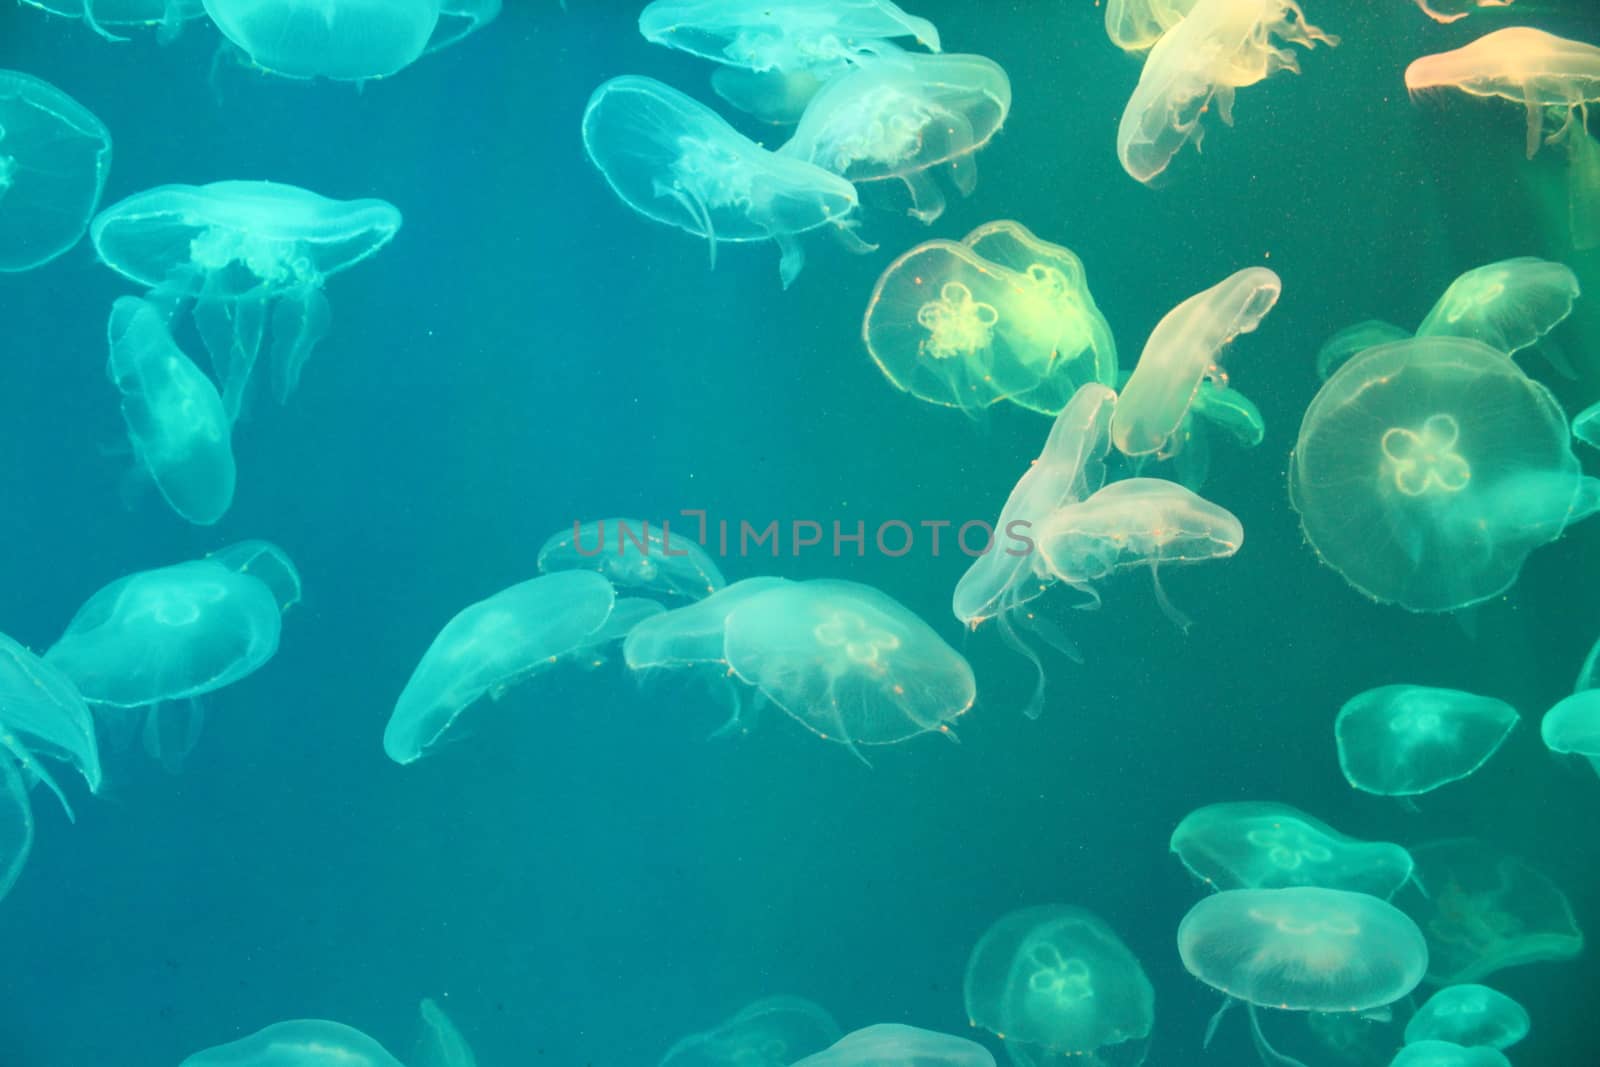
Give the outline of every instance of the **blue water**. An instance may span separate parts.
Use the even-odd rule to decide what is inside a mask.
[[[1539,744],[1536,717],[1566,692],[1600,626],[1600,533],[1583,527],[1534,555],[1515,589],[1461,621],[1370,605],[1314,559],[1286,499],[1285,468],[1323,338],[1358,318],[1416,323],[1455,274],[1492,259],[1533,254],[1566,261],[1600,295],[1600,256],[1566,247],[1559,156],[1522,159],[1522,112],[1508,104],[1406,100],[1403,65],[1506,22],[1499,12],[1438,28],[1403,0],[1317,0],[1307,13],[1346,43],[1239,95],[1236,117],[1155,191],[1129,180],[1113,153],[1116,123],[1139,69],[1106,42],[1098,8],[1077,1],[919,1],[950,49],[988,54],[1010,72],[1016,100],[1005,130],[978,158],[978,188],[929,230],[887,209],[868,213],[863,233],[882,250],[859,258],[818,240],[795,287],[781,292],[770,246],[724,247],[713,272],[701,243],[628,212],[583,156],[577,121],[592,87],[616,73],[650,74],[710,101],[706,66],[640,39],[634,2],[517,0],[482,34],[365,89],[266,78],[213,60],[216,35],[198,23],[171,45],[104,43],[82,26],[0,3],[0,62],[59,84],[106,121],[117,142],[106,202],[161,183],[261,177],[399,205],[406,224],[390,248],[328,284],[335,324],[286,408],[263,396],[238,427],[239,497],[217,528],[186,527],[152,494],[125,500],[122,420],[104,374],[106,309],[128,287],[82,245],[45,269],[0,279],[0,630],[43,649],[90,593],[115,577],[258,536],[285,546],[306,580],[273,663],[209,700],[206,734],[178,776],[123,758],[103,798],[78,797],[76,826],[42,800],[34,855],[0,912],[0,1066],[160,1067],[283,1018],[322,1017],[357,1025],[406,1057],[421,996],[439,998],[488,1066],[652,1065],[672,1041],[772,992],[812,997],[849,1029],[884,1020],[968,1033],[959,987],[968,951],[990,922],[1017,907],[1060,900],[1101,914],[1141,958],[1158,992],[1150,1065],[1241,1064],[1253,1056],[1241,1019],[1229,1020],[1208,1053],[1198,1043],[1217,996],[1181,968],[1172,934],[1198,891],[1166,847],[1173,825],[1194,806],[1265,798],[1298,805],[1354,835],[1405,842],[1477,834],[1529,857],[1566,889],[1581,923],[1600,923],[1600,781]],[[395,697],[439,626],[464,605],[532,575],[539,543],[577,519],[701,510],[733,522],[991,520],[1049,424],[1017,409],[973,421],[894,392],[861,348],[860,313],[882,267],[911,244],[1008,216],[1078,252],[1128,365],[1165,310],[1244,265],[1267,264],[1285,279],[1283,301],[1229,365],[1269,422],[1265,445],[1247,453],[1219,443],[1206,493],[1241,516],[1248,538],[1236,560],[1166,575],[1166,591],[1197,623],[1186,637],[1164,619],[1142,575],[1112,582],[1100,613],[1062,613],[1085,662],[1049,659],[1048,709],[1037,722],[1018,714],[1032,679],[990,632],[963,638],[947,605],[966,560],[955,553],[724,559],[727,574],[851,578],[881,586],[967,651],[980,685],[957,745],[926,737],[859,761],[776,718],[743,740],[707,741],[720,713],[688,690],[641,687],[617,667],[551,672],[477,714],[462,741],[403,769],[384,758],[379,738]],[[1423,798],[1416,814],[1344,784],[1331,740],[1333,713],[1356,690],[1402,680],[1496,694],[1528,720],[1476,778]],[[1600,1063],[1594,955],[1505,971],[1490,981],[1531,1008],[1534,1032],[1511,1056],[1520,1067]],[[1572,411],[1600,396],[1600,303],[1589,296],[1558,337],[1580,380],[1528,363]],[[1526,6],[1543,29],[1600,40],[1600,14],[1589,0]],[[1281,1015],[1268,1024],[1314,1065],[1339,1063]]]

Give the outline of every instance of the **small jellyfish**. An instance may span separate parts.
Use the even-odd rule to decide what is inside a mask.
[[[780,280],[786,289],[804,267],[805,253],[798,235],[826,226],[846,240],[859,199],[853,184],[809,162],[768,151],[740,133],[709,108],[659,81],[626,75],[605,82],[591,95],[582,120],[583,141],[589,157],[624,204],[646,217],[708,240],[713,268],[718,242],[774,241],[780,249]]]
[[[155,305],[137,297],[122,297],[114,303],[108,329],[109,348],[108,375],[122,394],[122,412],[137,463],[150,476],[172,509],[185,520],[200,525],[213,525],[228,511],[234,496],[236,472],[231,440],[232,422],[214,385],[175,343],[164,317]]]
[[[1575,273],[1563,264],[1527,257],[1492,263],[1465,273],[1452,282],[1415,332],[1417,337],[1447,336],[1473,338],[1509,356],[1535,344],[1568,317],[1581,290]]]
[[[1004,400],[1052,416],[1061,411],[1080,387],[1090,382],[1116,385],[1117,359],[1114,338],[1089,289],[1082,262],[1069,249],[1041,240],[1017,222],[1002,220],[980,226],[959,243],[936,239],[915,247],[888,265],[875,287],[863,321],[863,339],[871,357],[894,386],[921,399],[974,414]]]
[[[700,545],[686,535],[673,533],[670,523],[652,523],[647,520],[613,518],[577,524],[550,537],[540,549],[537,562],[541,574],[570,569],[586,569],[600,572],[619,588],[692,599],[703,599],[727,584],[716,565]]]
[[[0,751],[0,903],[4,900],[19,877],[30,853],[34,835],[34,821],[27,786],[18,767],[6,751]]]
[[[1208,1041],[1223,1013],[1237,1000],[1248,1006],[1253,1038],[1264,1063],[1287,1062],[1264,1038],[1257,1012],[1258,1007],[1289,1011],[1358,1013],[1382,1008],[1405,997],[1420,983],[1429,964],[1428,945],[1416,923],[1395,907],[1372,895],[1325,888],[1228,889],[1202,900],[1187,913],[1178,927],[1177,940],[1182,963],[1191,974],[1228,996],[1207,1032]]]
[[[1154,1021],[1154,990],[1140,962],[1104,920],[1081,908],[1048,904],[1013,912],[996,921],[981,937],[969,957],[963,983],[964,1002],[970,1023],[1000,1037],[1017,1067],[1041,1064],[1062,1057],[1088,1057],[1086,1062],[1127,1064],[1135,1067],[1144,1060]]]
[[[1485,1047],[1467,1047],[1449,1042],[1430,1039],[1408,1044],[1398,1051],[1387,1067],[1511,1067],[1510,1061],[1498,1050]]]
[[[564,659],[590,650],[613,613],[617,601],[610,581],[591,571],[560,571],[516,584],[461,611],[449,621],[430,644],[399,697],[383,736],[384,752],[397,763],[408,764],[429,753],[462,712],[485,696],[496,700],[511,687]]]
[[[1354,356],[1328,379],[1306,410],[1290,467],[1290,496],[1308,540],[1321,559],[1367,596],[1420,612],[1452,611],[1496,596],[1514,583],[1527,555],[1597,508],[1596,481],[1581,475],[1563,411],[1547,388],[1529,378],[1509,357],[1469,338],[1428,337],[1382,345]]]
[[[111,136],[102,122],[79,103],[47,82],[21,72],[0,69],[0,272],[26,271],[50,262],[73,247],[81,239],[99,203],[111,162]]]
[[[847,1034],[830,1047],[795,1062],[791,1067],[996,1067],[992,1054],[982,1046],[968,1039],[902,1024],[875,1024]]]
[[[1503,1050],[1521,1041],[1529,1032],[1531,1023],[1527,1010],[1514,999],[1494,989],[1478,984],[1455,984],[1441,989],[1426,1001],[1407,1024],[1404,1034],[1407,1045],[1430,1040],[1450,1042],[1462,1046],[1481,1046]]]
[[[302,1019],[275,1023],[241,1039],[195,1053],[183,1060],[179,1067],[403,1067],[400,1063],[372,1038],[349,1026],[331,1021]]]
[[[1113,43],[1125,51],[1133,53],[1146,52],[1169,30],[1180,22],[1196,4],[1196,0],[1107,0],[1105,19],[1107,33]]]
[[[1162,175],[1183,145],[1192,142],[1199,150],[1204,134],[1201,117],[1213,107],[1224,123],[1232,125],[1235,90],[1253,85],[1281,69],[1299,73],[1299,63],[1289,44],[1313,48],[1320,42],[1335,47],[1340,40],[1308,22],[1296,0],[1198,0],[1186,16],[1156,42],[1148,55],[1138,84],[1122,116],[1117,137],[1117,151],[1126,172],[1145,184]]]
[[[1396,843],[1359,841],[1288,805],[1264,802],[1232,802],[1208,805],[1186,815],[1172,834],[1170,848],[1190,872],[1213,889],[1269,889],[1305,886],[1359,892],[1387,899],[1411,878],[1413,863],[1408,851]]]
[[[976,184],[975,154],[998,132],[1010,110],[1010,79],[999,65],[981,55],[928,55],[895,51],[867,60],[827,82],[807,107],[792,138],[777,152],[812,163],[857,184],[893,180],[905,183],[911,198],[911,215],[928,224],[942,215],[946,201],[932,175],[942,172],[963,196],[970,195]]]
[[[92,793],[100,791],[103,776],[92,714],[73,682],[64,673],[6,635],[0,633],[0,736],[0,762],[7,762],[18,744],[25,746],[25,751],[67,762],[82,774]],[[31,760],[26,769],[38,773]]]
[[[1600,773],[1600,688],[1585,688],[1561,700],[1547,711],[1541,722],[1541,739],[1552,752],[1584,756]]]
[[[408,1061],[409,1067],[477,1067],[477,1061],[469,1045],[460,1031],[436,1001],[425,997],[418,1006],[423,1027],[417,1048]]]
[[[1396,341],[1407,340],[1413,335],[1403,328],[1382,320],[1365,320],[1338,332],[1323,345],[1316,356],[1316,368],[1319,379],[1326,381],[1330,375],[1355,356],[1371,348]]]
[[[1278,275],[1264,268],[1247,268],[1181,303],[1165,315],[1152,332],[1119,399],[1111,429],[1113,442],[1125,456],[1168,455],[1204,378],[1227,380],[1218,364],[1223,350],[1242,334],[1253,332],[1275,305],[1282,289]]]
[[[1387,685],[1362,692],[1345,703],[1337,715],[1335,730],[1340,766],[1348,782],[1356,789],[1384,796],[1415,796],[1470,776],[1497,751],[1520,719],[1516,710],[1503,701],[1456,690],[1410,685]]]
[[[676,1042],[663,1056],[658,1067],[788,1067],[805,1058],[821,1052],[842,1038],[839,1027],[826,1010],[806,999],[793,996],[774,996],[755,1001],[710,1030],[690,1034]]]
[[[950,733],[950,723],[970,709],[976,693],[972,667],[928,625],[895,600],[871,587],[847,581],[818,580],[782,584],[757,594],[735,607],[725,620],[725,655],[730,668],[738,677],[819,737],[844,744],[859,756],[856,746],[897,743],[926,732]]]
[[[156,28],[159,42],[168,43],[177,37],[185,22],[201,17],[205,14],[202,0],[20,0],[25,4],[65,17],[82,19],[89,28],[108,40],[125,42],[128,38],[115,31]]]

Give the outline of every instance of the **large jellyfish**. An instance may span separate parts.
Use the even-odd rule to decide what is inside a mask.
[[[0,901],[4,900],[20,875],[30,852],[34,834],[33,814],[26,784],[18,767],[7,752],[0,750]]]
[[[755,1001],[710,1030],[689,1034],[674,1044],[663,1056],[658,1067],[789,1067],[804,1058],[820,1052],[841,1039],[841,1030],[826,1010],[808,1000],[792,996],[774,996]]]
[[[1408,1023],[1404,1033],[1407,1044],[1430,1040],[1444,1041],[1464,1046],[1482,1046],[1503,1050],[1521,1041],[1529,1032],[1531,1023],[1528,1012],[1520,1003],[1503,993],[1480,984],[1453,984],[1439,990],[1422,1005]]]
[[[1107,33],[1113,43],[1125,51],[1139,53],[1146,52],[1169,30],[1183,19],[1195,5],[1196,0],[1107,0],[1105,19]]]
[[[1564,414],[1550,392],[1525,374],[1509,357],[1471,339],[1435,337],[1393,343],[1364,351],[1343,365],[1323,386],[1305,413],[1290,470],[1290,494],[1308,539],[1320,558],[1366,596],[1421,612],[1450,611],[1494,597],[1513,584],[1527,555],[1600,506],[1599,482],[1581,475]]]
[[[709,596],[727,584],[714,562],[699,544],[685,534],[674,535],[669,524],[622,518],[613,518],[578,524],[549,537],[539,551],[537,562],[541,574],[570,569],[596,570],[607,577],[616,587],[694,600]]]
[[[976,694],[971,666],[928,625],[895,600],[871,587],[846,581],[820,580],[780,584],[745,600],[726,615],[724,648],[728,665],[737,676],[818,736],[850,747],[900,742],[925,732],[950,733],[950,722],[969,710]]]
[[[1547,711],[1541,722],[1541,737],[1547,748],[1556,753],[1580,755],[1586,758],[1596,770],[1600,773],[1600,688],[1587,688],[1566,697]]]
[[[1476,839],[1460,838],[1418,845],[1411,850],[1417,866],[1416,880],[1424,891],[1408,909],[1426,934],[1430,950],[1429,980],[1442,985],[1478,981],[1506,967],[1575,958],[1583,949],[1584,937],[1565,894],[1546,875],[1494,845]]]
[[[1281,69],[1299,73],[1299,63],[1289,44],[1312,48],[1321,42],[1335,47],[1340,40],[1308,22],[1296,0],[1197,0],[1185,18],[1156,41],[1148,56],[1138,84],[1121,118],[1116,146],[1125,171],[1146,184],[1161,175],[1185,143],[1193,142],[1198,150],[1203,138],[1202,115],[1214,108],[1223,122],[1231,125],[1235,90],[1255,84]]]
[[[30,757],[33,753],[68,762],[82,774],[92,793],[100,790],[103,776],[92,714],[74,683],[64,673],[6,635],[0,633],[0,763],[15,757],[31,775],[41,777],[60,793],[52,780],[42,774]]]
[[[1510,1061],[1498,1050],[1492,1048],[1463,1046],[1450,1042],[1434,1040],[1424,1040],[1401,1047],[1387,1067],[1511,1067]]]
[[[212,525],[228,511],[234,497],[236,473],[231,440],[232,422],[214,385],[176,344],[159,309],[147,300],[125,296],[114,303],[108,327],[109,354],[108,375],[122,394],[122,411],[137,463],[150,476],[172,509],[190,523]]]
[[[1387,899],[1412,877],[1412,857],[1401,845],[1385,842],[1366,842],[1351,837],[1288,805],[1266,802],[1231,802],[1208,805],[1186,815],[1174,832],[1169,846],[1187,869],[1213,889],[1271,889],[1304,886],[1360,892]]]
[[[586,152],[615,192],[631,209],[651,219],[707,239],[714,267],[718,242],[774,241],[780,249],[780,280],[786,289],[804,266],[805,254],[798,235],[827,225],[837,235],[860,246],[850,229],[859,198],[851,182],[803,160],[770,152],[745,137],[709,108],[657,80],[625,75],[605,82],[593,92],[583,115],[582,132]]]
[[[994,1058],[988,1050],[969,1039],[901,1024],[883,1023],[850,1032],[828,1048],[795,1062],[791,1067],[995,1067]]]
[[[1013,912],[1001,918],[982,935],[969,958],[962,986],[969,1022],[1000,1037],[1016,1067],[1035,1067],[1062,1057],[1088,1057],[1087,1062],[1135,1067],[1143,1061],[1154,1021],[1154,990],[1138,959],[1103,920],[1082,908],[1048,904]]]
[[[796,122],[820,86],[864,59],[887,50],[889,40],[909,37],[934,52],[940,52],[939,32],[929,20],[909,15],[890,0],[651,0],[639,17],[640,33],[653,43],[680,50],[723,65],[712,77],[713,89],[730,104],[768,122]]]
[[[1248,1005],[1253,1038],[1264,1062],[1287,1062],[1265,1040],[1257,1014],[1258,1007],[1292,1011],[1359,1013],[1381,1008],[1405,997],[1420,983],[1428,967],[1428,945],[1416,923],[1395,907],[1374,896],[1334,889],[1298,887],[1294,888],[1229,890],[1207,897],[1194,906],[1181,921],[1177,936],[1180,955],[1188,972],[1228,996],[1208,1032],[1208,1040],[1222,1013],[1237,1000]]]
[[[0,70],[0,272],[24,271],[46,264],[74,246],[81,239],[99,202],[111,161],[111,138],[103,123],[74,99],[48,83],[20,71]]]
[[[322,1020],[301,1019],[275,1023],[241,1039],[195,1053],[183,1060],[179,1067],[403,1067],[400,1063],[373,1039],[360,1031],[340,1023]]]
[[[1039,239],[1019,223],[1002,219],[976,228],[961,243],[939,240],[924,243],[903,254],[886,268],[873,291],[863,322],[863,340],[877,366],[896,387],[929,402],[975,413],[1003,400],[1049,415],[1060,412],[1081,385],[1092,382],[1114,387],[1117,383],[1117,354],[1111,330],[1091,295],[1082,263],[1069,249]]]
[[[264,181],[225,181],[204,186],[166,185],[130,196],[102,212],[91,225],[91,238],[103,263],[158,294],[161,302],[175,304],[194,300],[193,318],[211,359],[230,418],[237,414],[271,319],[274,391],[281,402],[295,390],[304,363],[328,328],[330,311],[322,289],[330,276],[364,261],[389,242],[402,224],[399,210],[382,200],[335,201],[294,186]]]
[[[1347,781],[1356,789],[1383,796],[1415,796],[1470,776],[1498,750],[1519,720],[1518,712],[1504,701],[1457,690],[1411,685],[1388,685],[1364,691],[1347,701],[1336,716],[1335,731],[1339,762]]]
[[[1417,337],[1444,336],[1473,338],[1508,356],[1530,346],[1568,317],[1581,290],[1575,273],[1563,264],[1529,257],[1522,257],[1489,264],[1466,272],[1453,281],[1417,329]]]
[[[911,215],[930,224],[944,212],[945,199],[932,175],[944,173],[963,196],[970,195],[977,181],[973,157],[1003,125],[1011,104],[1011,84],[1004,70],[990,59],[974,55],[928,55],[895,51],[865,62],[833,79],[819,91],[806,109],[792,138],[777,151],[814,164],[856,183],[897,180],[905,184],[912,200]]]
[[[71,18],[81,18],[93,31],[110,40],[123,41],[127,39],[118,32],[132,29],[155,28],[161,41],[168,42],[176,38],[184,23],[204,15],[203,0],[20,0],[25,4],[36,7],[53,14]]]

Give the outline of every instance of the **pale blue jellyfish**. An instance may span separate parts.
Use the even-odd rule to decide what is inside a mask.
[[[175,39],[185,22],[204,16],[203,0],[20,0],[26,4],[56,15],[82,19],[88,27],[108,40],[125,41],[124,33],[131,30],[154,28],[163,44]]]
[[[237,479],[231,440],[232,422],[212,381],[179,349],[158,306],[137,297],[122,297],[115,302],[108,327],[109,348],[108,375],[122,394],[122,411],[136,460],[176,513],[193,524],[212,525],[231,507]]]
[[[710,1030],[690,1034],[676,1042],[663,1056],[658,1067],[787,1067],[836,1043],[842,1032],[826,1010],[812,1002],[796,996],[772,996],[755,1001]]]
[[[6,751],[0,751],[0,901],[4,900],[20,875],[30,852],[34,834],[34,822],[27,786],[18,767]]]
[[[281,402],[295,390],[304,363],[328,329],[330,314],[323,288],[328,278],[369,258],[392,239],[402,223],[399,211],[383,200],[335,201],[294,186],[262,181],[224,181],[205,186],[167,185],[136,194],[104,210],[91,225],[91,239],[104,264],[157,294],[151,298],[173,305],[193,301],[193,318],[210,357],[230,417],[236,416],[270,323],[274,391]]]
[[[99,792],[103,777],[92,714],[74,683],[65,674],[6,635],[0,633],[0,761],[7,759],[6,750],[23,763],[24,770],[39,775],[38,767],[27,756],[32,753],[67,762],[81,773],[92,792]]]
[[[1496,1049],[1487,1047],[1472,1047],[1439,1040],[1428,1039],[1408,1044],[1397,1052],[1387,1067],[1512,1067],[1505,1054]]]
[[[1556,753],[1584,756],[1600,773],[1600,688],[1586,688],[1561,700],[1547,712],[1541,722],[1541,737],[1547,748]]]
[[[1134,1067],[1143,1061],[1154,1022],[1154,990],[1138,959],[1102,919],[1080,908],[1049,904],[1014,912],[1001,918],[984,933],[970,955],[962,985],[969,1023],[1001,1038],[1016,1067],[1055,1062],[1058,1057],[1087,1057],[1087,1063],[1109,1062]]]
[[[564,571],[521,582],[465,609],[452,618],[433,640],[401,693],[386,728],[383,741],[386,754],[397,763],[409,764],[430,751],[462,712],[482,698],[498,699],[511,687],[564,659],[591,651],[617,604],[612,584],[596,572]]]
[[[372,1038],[349,1026],[331,1021],[302,1019],[275,1023],[241,1039],[195,1053],[183,1060],[179,1067],[403,1067],[400,1063]]]
[[[695,540],[683,532],[674,532],[668,524],[621,518],[613,518],[578,524],[549,537],[539,551],[537,562],[541,574],[570,569],[597,570],[619,588],[699,600],[723,588],[726,582],[713,560]]]
[[[591,96],[583,117],[582,132],[587,154],[619,197],[633,210],[654,220],[707,239],[714,267],[717,242],[775,241],[781,253],[780,276],[785,289],[801,271],[806,257],[798,235],[826,226],[848,240],[858,197],[851,183],[813,164],[767,151],[740,133],[706,106],[653,79],[625,75],[602,84]]]
[[[1188,870],[1214,890],[1283,888],[1306,886],[1360,892],[1387,899],[1411,878],[1413,862],[1408,851],[1396,843],[1359,841],[1288,805],[1266,802],[1233,802],[1208,805],[1187,814],[1174,831],[1169,846]]]
[[[791,1067],[994,1067],[995,1062],[991,1052],[969,1039],[901,1024],[874,1024],[847,1034],[830,1047],[795,1062]]]
[[[1404,1029],[1407,1044],[1430,1040],[1444,1041],[1464,1046],[1483,1046],[1503,1050],[1521,1041],[1529,1033],[1531,1022],[1527,1010],[1516,1000],[1494,989],[1478,984],[1456,984],[1440,989],[1420,1007]]]
[[[85,232],[99,202],[111,161],[111,138],[104,124],[83,106],[49,83],[21,72],[0,69],[0,272],[24,271],[46,264],[74,246]]]
[[[1383,796],[1416,796],[1471,775],[1497,751],[1520,719],[1516,710],[1503,701],[1456,690],[1410,685],[1387,685],[1362,692],[1345,703],[1336,717],[1335,732],[1341,769],[1352,787]]]
[[[420,1003],[419,1009],[423,1026],[418,1048],[410,1058],[408,1067],[477,1067],[476,1058],[464,1036],[436,1001],[425,997]]]

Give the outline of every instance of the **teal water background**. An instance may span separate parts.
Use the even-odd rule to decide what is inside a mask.
[[[1171,827],[1194,806],[1236,798],[1290,802],[1355,835],[1411,843],[1468,832],[1514,848],[1557,879],[1591,934],[1600,922],[1600,780],[1540,746],[1536,718],[1567,690],[1600,626],[1600,532],[1584,527],[1535,554],[1511,593],[1459,620],[1370,605],[1313,558],[1288,504],[1284,472],[1323,338],[1367,316],[1414,325],[1457,273],[1504,256],[1541,255],[1570,263],[1592,293],[1556,338],[1582,375],[1572,383],[1527,360],[1572,412],[1600,396],[1600,256],[1566,248],[1560,154],[1524,160],[1521,110],[1510,104],[1406,99],[1404,64],[1508,22],[1503,12],[1436,27],[1404,0],[1309,0],[1307,16],[1345,41],[1239,96],[1235,128],[1216,127],[1159,190],[1129,180],[1114,157],[1115,124],[1139,74],[1084,2],[918,3],[952,50],[988,54],[1010,72],[1016,102],[1005,130],[978,158],[978,189],[928,229],[879,205],[862,229],[882,250],[859,259],[818,240],[795,287],[780,292],[772,247],[724,247],[712,272],[702,243],[628,212],[584,158],[577,122],[592,87],[616,73],[651,74],[713,104],[706,65],[645,43],[631,2],[517,0],[482,34],[365,89],[270,79],[213,59],[215,33],[197,23],[171,45],[105,43],[81,26],[0,2],[0,63],[55,82],[104,119],[116,140],[107,203],[156,184],[270,177],[338,197],[389,198],[406,216],[393,246],[328,285],[335,323],[287,408],[264,397],[237,427],[240,493],[218,528],[186,527],[152,495],[123,506],[120,415],[104,372],[106,311],[129,287],[81,246],[41,271],[0,278],[0,629],[38,649],[51,643],[86,596],[115,577],[258,536],[284,545],[307,584],[272,664],[209,700],[205,737],[179,776],[122,759],[103,799],[78,798],[76,826],[40,797],[35,853],[0,913],[0,1065],[159,1067],[282,1018],[325,1017],[360,1027],[406,1058],[421,996],[439,997],[488,1067],[652,1064],[672,1041],[772,992],[810,996],[850,1028],[886,1020],[967,1033],[959,989],[967,952],[991,921],[1017,907],[1059,900],[1103,915],[1142,960],[1158,991],[1151,1067],[1243,1063],[1253,1056],[1239,1019],[1198,1048],[1217,996],[1182,971],[1172,934],[1199,890],[1166,850]],[[476,715],[467,738],[408,768],[385,760],[379,738],[395,697],[433,634],[460,607],[533,574],[538,544],[576,519],[701,509],[732,522],[990,520],[1048,430],[1044,417],[1006,410],[976,422],[894,392],[862,350],[859,319],[878,272],[911,244],[1007,216],[1079,253],[1128,366],[1165,310],[1242,266],[1265,263],[1284,277],[1283,301],[1227,364],[1268,420],[1267,442],[1251,453],[1218,444],[1206,494],[1242,518],[1247,540],[1236,560],[1165,575],[1167,592],[1197,623],[1186,637],[1163,618],[1142,575],[1114,580],[1100,613],[1058,612],[1086,662],[1050,658],[1046,715],[1019,716],[1032,680],[991,632],[964,638],[947,605],[966,560],[956,553],[725,559],[728,576],[849,577],[882,587],[967,650],[980,684],[957,746],[932,737],[874,753],[871,769],[775,717],[746,739],[707,742],[720,712],[689,690],[641,687],[617,667],[547,674]],[[1419,814],[1346,787],[1333,754],[1332,715],[1355,691],[1391,681],[1453,686],[1509,699],[1526,720],[1479,776],[1421,799]],[[1489,981],[1529,1005],[1534,1033],[1511,1057],[1521,1067],[1600,1063],[1594,951],[1575,962],[1506,970]],[[1600,14],[1587,1],[1519,3],[1526,20],[1556,33],[1600,41]],[[1326,1064],[1297,1018],[1267,1020],[1286,1048]]]

